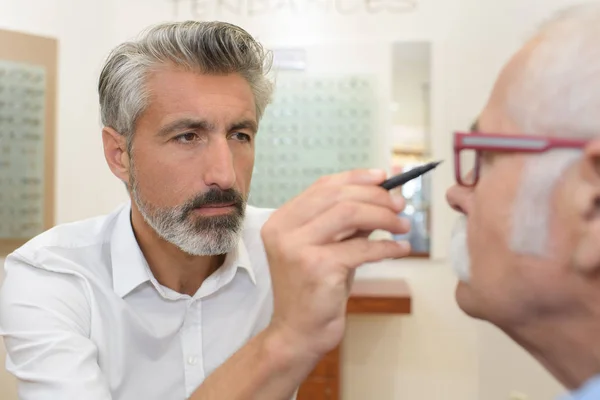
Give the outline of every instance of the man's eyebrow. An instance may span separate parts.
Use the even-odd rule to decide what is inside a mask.
[[[245,129],[251,130],[253,132],[251,133],[256,133],[258,129],[257,122],[251,119],[246,119],[235,123],[230,127],[230,131],[240,130]]]
[[[476,133],[474,132],[479,132],[479,121],[477,120],[471,125],[470,130],[470,132]]]
[[[177,131],[192,130],[200,130],[209,131],[214,129],[215,126],[204,120],[195,119],[189,118],[184,118],[182,119],[176,120],[162,127],[158,132],[158,136],[163,137]]]

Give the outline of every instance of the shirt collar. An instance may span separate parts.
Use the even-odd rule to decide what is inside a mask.
[[[203,298],[211,295],[227,285],[235,278],[237,273],[240,268],[246,271],[252,284],[256,285],[256,281],[254,271],[251,266],[249,256],[243,240],[239,240],[236,248],[226,255],[223,265],[204,281],[202,285],[194,297],[197,298]]]
[[[228,253],[223,264],[219,269],[224,271],[232,271],[231,278],[232,278],[239,268],[243,269],[247,272],[250,279],[255,286],[256,284],[255,272],[252,267],[248,251],[242,238],[241,237],[236,248],[232,252]],[[228,277],[225,272],[221,277],[221,282],[223,285],[229,282],[231,279],[226,280],[222,278]]]
[[[121,297],[124,297],[140,285],[150,280],[150,269],[135,237],[131,223],[131,206],[129,204],[120,211],[112,234],[110,243],[113,278],[113,286],[115,293]]]
[[[120,297],[124,297],[137,287],[146,282],[151,281],[157,285],[145,258],[135,237],[131,223],[131,207],[130,203],[119,212],[111,239],[111,256],[113,275],[113,288]],[[256,277],[250,261],[249,254],[243,240],[240,239],[235,249],[227,254],[223,265],[207,281],[208,285],[205,289],[203,285],[199,291],[198,295],[205,296],[214,292],[232,281],[240,267],[246,271],[252,283],[256,286]]]

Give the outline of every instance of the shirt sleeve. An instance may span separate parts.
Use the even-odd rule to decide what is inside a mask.
[[[48,271],[39,267],[13,253],[5,261],[5,278],[0,290],[0,334],[4,339],[7,355],[5,368],[17,378],[19,400],[111,400],[110,389],[97,362],[97,346],[89,339],[90,323],[90,307],[87,287],[82,277],[70,274]]]

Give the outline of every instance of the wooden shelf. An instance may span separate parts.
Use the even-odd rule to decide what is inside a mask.
[[[392,154],[397,156],[420,157],[426,157],[428,152],[429,151],[425,148],[397,147],[396,146],[392,148]]]
[[[354,283],[348,303],[347,314],[411,314],[411,294],[408,284],[403,280],[375,280],[357,279]]]
[[[0,49],[0,60],[22,63],[37,67],[42,67],[45,71],[45,83],[43,123],[43,141],[40,153],[36,155],[37,161],[43,164],[43,170],[41,175],[35,177],[43,180],[43,203],[38,211],[43,215],[42,226],[38,233],[54,227],[55,177],[56,112],[58,61],[58,43],[56,39],[7,30],[0,30],[0,41],[3,45]],[[27,241],[20,238],[0,238],[0,257],[4,258]],[[10,187],[2,186],[0,192],[11,189]],[[10,146],[13,142],[9,140],[1,144]],[[4,223],[9,223],[12,218],[8,218]],[[8,101],[15,101],[11,97]]]
[[[405,258],[431,258],[430,253],[426,252],[413,252],[415,253],[411,253]]]

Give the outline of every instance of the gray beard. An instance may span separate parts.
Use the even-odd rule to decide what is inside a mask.
[[[174,245],[186,253],[195,256],[209,256],[226,254],[235,249],[239,242],[242,233],[246,202],[236,204],[234,212],[228,215],[224,215],[205,217],[197,217],[193,215],[194,208],[192,199],[184,204],[169,208],[156,207],[146,202],[140,194],[137,182],[132,173],[132,179],[131,189],[132,197],[146,223],[164,240]]]

